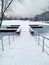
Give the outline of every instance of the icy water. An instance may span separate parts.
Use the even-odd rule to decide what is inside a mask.
[[[11,21],[11,22],[8,22],[8,26],[9,24],[20,24],[21,25],[21,33],[20,36],[16,36],[16,35],[14,35],[14,41],[13,41],[13,36],[10,36],[10,46],[9,46],[9,41],[8,40],[9,40],[8,36],[5,36],[3,37],[4,40],[3,41],[4,42],[4,51],[3,52],[0,52],[0,65],[49,65],[49,56],[45,52],[44,53],[42,52],[42,48],[40,46],[38,46],[38,42],[36,41],[36,37],[34,35],[33,36],[30,34],[30,32],[29,32],[29,25],[30,23],[28,23],[28,21],[25,22],[25,21]],[[6,21],[6,25],[7,25],[7,21]],[[1,41],[0,44],[1,44]],[[11,23],[11,22],[13,22]],[[20,23],[20,22],[22,22]],[[17,22],[17,23],[16,22]],[[5,24],[5,23],[4,24]]]
[[[7,21],[9,20],[4,20],[6,21],[3,21],[2,25],[2,29],[4,27],[5,29],[5,26],[13,25],[17,25],[18,24],[22,26],[23,25],[25,29],[26,27],[24,26],[28,26],[28,28],[30,24],[33,25],[31,24],[35,25],[39,25],[44,27],[42,28],[38,28],[34,29],[35,31],[41,34],[45,34],[49,33],[49,23],[47,23],[40,21],[37,22],[33,21],[32,22],[28,21],[15,20],[9,21],[11,20]]]
[[[40,34],[47,35],[45,34],[49,34],[49,26],[45,25],[43,25],[43,28],[35,28],[37,29],[33,28],[34,31]]]

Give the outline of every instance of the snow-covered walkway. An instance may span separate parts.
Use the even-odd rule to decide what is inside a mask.
[[[29,32],[29,26],[25,23],[21,25],[21,32],[20,36],[14,36],[14,40],[15,41],[11,41],[11,45],[4,48],[6,49],[1,53],[3,54],[0,54],[0,65],[49,65],[49,56],[45,53],[46,52],[42,53],[42,49],[39,45],[38,47],[38,44],[35,39],[35,36],[31,36],[31,34]],[[12,40],[12,36],[11,39]],[[7,42],[7,44],[8,44],[8,43]]]

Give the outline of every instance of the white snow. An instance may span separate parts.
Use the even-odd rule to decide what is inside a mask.
[[[21,25],[21,32],[20,36],[18,36],[14,35],[14,42],[13,40],[13,36],[10,36],[10,46],[9,43],[8,33],[4,33],[4,37],[3,35],[1,35],[3,33],[0,33],[0,35],[1,36],[3,36],[4,50],[3,52],[1,49],[1,42],[2,44],[1,39],[0,37],[0,41],[0,65],[49,65],[49,56],[45,53],[47,52],[42,52],[42,47],[40,46],[38,46],[38,42],[36,40],[36,36],[33,35],[33,36],[30,34],[29,29],[29,24],[42,24],[43,25],[46,24],[47,25],[45,22],[44,24],[41,22],[42,23],[37,22],[39,23],[33,22],[34,23],[27,21],[23,21],[17,20],[19,21],[15,20],[12,21],[3,21],[2,25],[9,25],[16,24],[14,25],[19,24]],[[11,34],[13,34],[12,32]],[[49,41],[48,40],[48,42],[49,42]]]

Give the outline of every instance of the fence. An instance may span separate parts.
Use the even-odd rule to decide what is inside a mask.
[[[46,44],[45,44],[45,40],[48,40],[49,42],[49,38],[48,38],[45,36],[36,32],[35,34],[37,35],[37,41],[39,46],[40,44],[40,40],[42,43],[42,52],[44,52],[45,51],[49,56],[49,50],[47,53],[47,50],[45,48],[45,46],[49,49],[49,46]],[[39,38],[42,37],[42,40]]]

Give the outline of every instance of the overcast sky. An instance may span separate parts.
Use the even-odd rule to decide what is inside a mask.
[[[14,14],[12,14],[16,16],[20,17],[18,16],[25,17],[33,17],[38,14],[43,13],[45,11],[42,9],[47,9],[48,3],[48,1],[46,0],[22,0],[23,1],[19,3],[17,0],[13,0],[15,1],[11,4],[12,10],[13,8]],[[20,5],[20,3],[21,3],[21,4]],[[19,0],[19,1],[20,1],[20,0]]]

